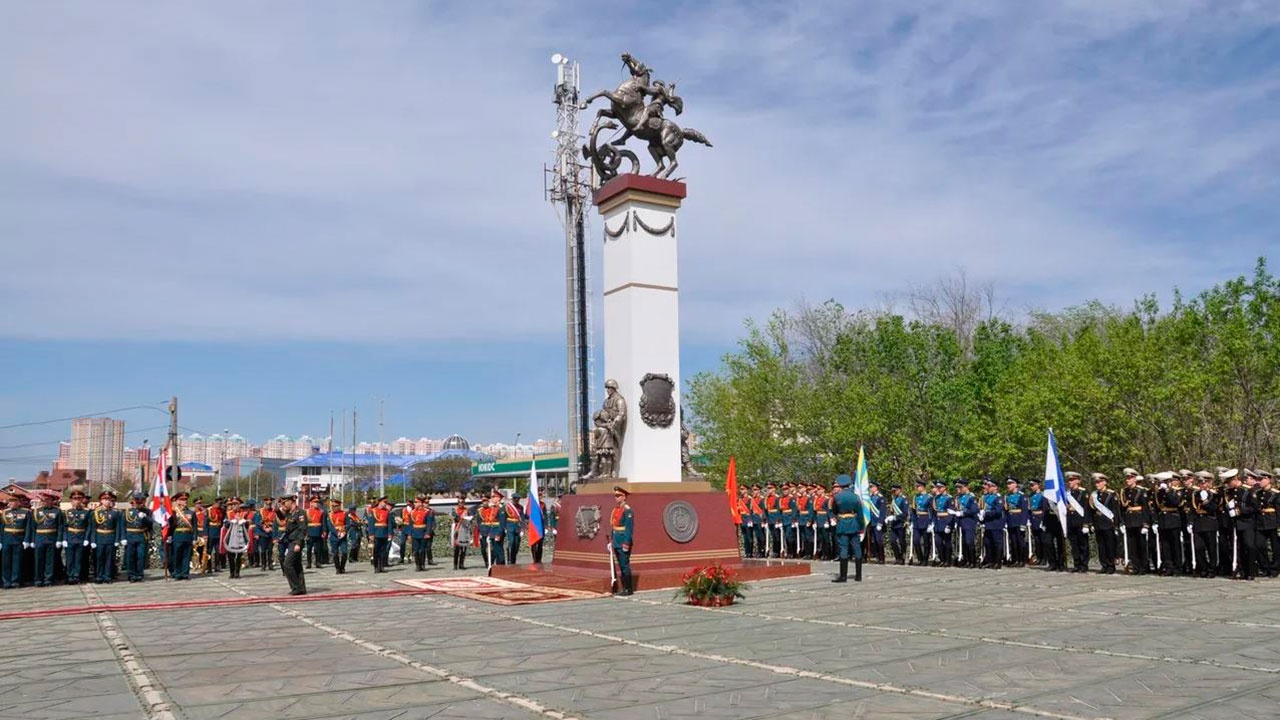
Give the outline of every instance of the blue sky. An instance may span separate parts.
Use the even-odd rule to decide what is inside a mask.
[[[541,167],[551,154],[553,51],[581,61],[586,92],[618,84],[620,51],[630,51],[678,85],[687,105],[681,121],[708,134],[716,148],[689,147],[680,161],[690,192],[681,216],[683,376],[713,366],[740,334],[743,320],[804,299],[884,308],[904,287],[964,268],[972,279],[991,281],[1010,312],[1061,308],[1095,298],[1124,305],[1145,292],[1195,291],[1250,270],[1257,255],[1276,255],[1280,177],[1280,7],[1272,3],[1132,2],[1035,3],[426,3],[6,4],[0,8],[0,415],[1,426],[181,397],[183,426],[213,432],[227,427],[257,441],[275,433],[323,435],[331,410],[359,405],[370,437],[377,396],[387,398],[387,436],[461,434],[487,441],[563,434],[562,253],[558,223],[542,197]],[[70,428],[65,424],[0,430],[0,475],[30,476]],[[141,411],[123,415],[133,429],[163,424],[160,413]]]

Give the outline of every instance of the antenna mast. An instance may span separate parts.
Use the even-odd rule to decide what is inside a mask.
[[[576,483],[587,459],[586,440],[589,436],[591,369],[591,331],[587,305],[588,268],[584,209],[590,195],[590,171],[580,160],[579,153],[583,140],[579,133],[579,64],[557,53],[551,57],[557,74],[553,100],[557,108],[557,127],[551,136],[556,142],[555,162],[551,168],[544,167],[544,192],[548,200],[564,213],[561,218],[564,233],[565,253],[567,407],[569,423],[569,440],[566,450],[570,457],[568,480],[571,488]]]

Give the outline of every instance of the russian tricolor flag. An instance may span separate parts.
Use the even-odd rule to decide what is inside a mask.
[[[528,543],[532,545],[542,540],[544,535],[544,518],[538,495],[538,481],[536,473],[536,457],[531,463],[531,471],[526,514],[528,521]]]

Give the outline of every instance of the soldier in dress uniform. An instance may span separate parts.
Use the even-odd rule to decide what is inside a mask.
[[[323,534],[325,513],[322,507],[319,496],[312,496],[309,500],[305,515],[307,520],[306,557],[306,569],[312,569],[314,563],[317,568],[323,567],[322,545],[324,545]]]
[[[959,480],[955,486],[957,494],[955,500],[956,506],[952,513],[955,518],[959,534],[955,566],[976,568],[978,564],[976,545],[976,532],[979,525],[979,502],[972,492],[969,481]]]
[[[226,568],[226,556],[220,549],[221,534],[227,515],[226,504],[226,498],[217,496],[207,510],[206,534],[207,540],[207,550],[211,555],[211,568],[214,573]]]
[[[614,486],[615,504],[610,520],[611,534],[610,551],[615,555],[618,577],[617,595],[628,596],[634,593],[630,563],[631,552],[634,540],[634,514],[627,502],[630,492],[621,486]]]
[[[1280,526],[1278,515],[1280,508],[1280,493],[1273,488],[1273,474],[1265,469],[1257,471],[1259,478],[1258,496],[1260,512],[1257,525],[1258,537],[1258,553],[1260,572],[1271,578],[1280,576],[1280,553],[1277,553],[1277,547],[1280,542],[1277,531]]]
[[[984,481],[984,494],[980,501],[979,519],[982,525],[983,531],[982,566],[988,569],[1001,570],[1005,557],[1005,549],[1004,538],[1007,515],[1003,499],[999,493],[997,483],[988,476]]]
[[[868,496],[867,501],[871,506],[871,515],[870,526],[868,530],[868,554],[878,564],[884,565],[885,561],[885,522],[887,509],[885,499],[877,483],[871,482],[868,486]]]
[[[1228,488],[1228,514],[1234,520],[1235,538],[1235,579],[1254,580],[1256,572],[1256,531],[1255,526],[1260,509],[1256,495],[1251,487],[1243,483],[1239,470],[1233,469],[1227,472]]]
[[[952,556],[952,546],[955,506],[953,499],[946,491],[946,484],[940,480],[933,482],[934,494],[932,501],[933,533],[933,552],[931,556],[934,565],[950,565]]]
[[[99,495],[99,504],[90,515],[89,533],[91,540],[90,546],[95,552],[95,563],[96,567],[95,582],[100,584],[113,582],[116,568],[116,550],[118,545],[123,546],[125,542],[124,536],[125,531],[123,514],[115,508],[116,494],[108,489]]]
[[[415,506],[411,518],[412,522],[411,533],[414,544],[413,551],[416,571],[424,571],[428,562],[433,565],[435,564],[431,557],[431,544],[433,539],[435,527],[435,513],[429,506],[427,498],[420,496],[415,500]]]
[[[828,493],[826,488],[818,485],[814,506],[815,530],[818,540],[818,555],[820,560],[831,560],[835,559],[834,517],[832,507],[832,495]]]
[[[511,496],[503,501],[503,521],[504,547],[506,554],[507,564],[513,565],[517,564],[517,559],[524,519],[519,503],[520,494],[513,492]]]
[[[1216,489],[1219,495],[1218,512],[1218,577],[1233,578],[1237,573],[1239,549],[1235,533],[1235,523],[1232,511],[1234,507],[1234,494],[1228,486],[1230,478],[1235,477],[1236,470],[1222,467],[1217,469],[1217,480]]]
[[[296,507],[296,495],[285,495],[280,498],[279,509],[283,523],[282,540],[284,544],[284,550],[281,560],[281,569],[290,586],[290,595],[306,595],[306,589],[302,558],[303,547],[308,537],[308,519],[305,513]]]
[[[1154,481],[1158,482],[1154,495],[1154,507],[1156,515],[1156,524],[1160,549],[1160,575],[1171,576],[1181,572],[1182,565],[1181,548],[1181,533],[1184,526],[1182,515],[1183,494],[1181,489],[1172,484],[1174,473],[1166,472],[1157,473]]]
[[[1182,573],[1186,575],[1193,575],[1196,569],[1193,565],[1194,555],[1194,536],[1193,513],[1191,506],[1191,498],[1196,489],[1194,482],[1194,477],[1189,470],[1173,471],[1174,478],[1178,481],[1173,485],[1181,490],[1181,513],[1183,525],[1178,532],[1181,546]]]
[[[470,529],[475,519],[474,515],[465,501],[465,497],[459,497],[457,504],[451,514],[452,523],[450,543],[453,550],[453,570],[464,570],[467,551],[473,540],[473,533]]]
[[[59,495],[53,492],[47,492],[41,495],[41,507],[32,512],[32,522],[34,529],[35,570],[33,583],[38,587],[51,586],[54,580],[55,566],[55,559],[61,548],[65,547],[65,518],[62,510],[58,507]]]
[[[369,535],[372,539],[371,558],[375,573],[385,573],[388,561],[390,540],[392,531],[392,512],[388,498],[384,496],[378,499],[375,505],[366,511],[366,525]]]
[[[29,509],[22,507],[22,499],[17,495],[11,495],[8,501],[8,508],[0,516],[0,588],[11,589],[19,587],[21,580],[22,559],[23,551],[33,546],[35,539],[34,525],[32,521],[32,515]]]
[[[893,555],[895,565],[904,565],[906,549],[906,531],[909,514],[909,508],[907,500],[903,493],[902,488],[898,485],[892,485],[890,491],[892,495],[887,504],[888,514],[885,520],[888,531],[889,545]]]
[[[733,499],[735,511],[737,528],[742,548],[742,557],[747,558],[753,557],[754,524],[751,517],[751,511],[749,490],[747,486],[740,486],[738,490],[738,496]]]
[[[252,543],[245,554],[248,567],[261,567],[265,570],[265,565],[260,565],[260,554],[257,549],[264,534],[263,518],[261,511],[257,506],[257,502],[254,498],[250,498],[242,504],[241,515],[248,523]]]
[[[1091,519],[1086,492],[1080,487],[1081,475],[1075,472],[1066,472],[1069,495],[1076,501],[1067,505],[1067,537],[1071,548],[1073,564],[1073,572],[1084,573],[1088,572],[1090,553],[1088,538]]]
[[[65,556],[64,560],[68,584],[78,584],[85,579],[88,568],[86,560],[90,536],[87,533],[89,522],[89,512],[86,506],[88,496],[78,488],[71,493],[72,507],[65,512],[65,523],[66,531],[64,540]]]
[[[1010,477],[1005,480],[1006,494],[1004,499],[1006,514],[1006,527],[1008,539],[1008,555],[1011,565],[1021,567],[1026,566],[1028,562],[1027,528],[1029,515],[1029,507],[1027,497],[1022,491],[1016,479]]]
[[[1146,554],[1147,548],[1146,538],[1150,531],[1152,519],[1146,490],[1137,483],[1139,475],[1136,470],[1129,468],[1123,469],[1125,486],[1120,492],[1121,524],[1123,537],[1126,544],[1124,552],[1128,561],[1126,571],[1131,574],[1144,574],[1148,566]]]
[[[1046,524],[1049,515],[1057,516],[1050,507],[1042,491],[1042,480],[1033,479],[1028,482],[1029,488],[1028,500],[1029,518],[1029,529],[1032,539],[1032,557],[1028,559],[1028,565],[1046,565],[1051,571],[1057,568],[1048,560],[1052,550],[1056,550],[1055,558],[1062,558],[1060,536],[1060,531],[1052,541],[1049,537],[1049,529]],[[1062,566],[1060,561],[1056,566]]]
[[[189,579],[192,553],[196,530],[196,513],[187,507],[189,493],[184,491],[173,495],[173,509],[167,520],[166,543],[170,546],[171,578],[176,581]]]
[[[413,507],[412,503],[406,503],[405,507],[401,508],[395,515],[394,525],[399,534],[401,550],[399,564],[403,564],[409,561],[412,550],[411,530],[412,520],[412,513]]]
[[[125,543],[124,566],[129,582],[143,582],[152,531],[152,517],[150,511],[143,506],[147,496],[140,492],[134,492],[130,498],[130,506],[123,511],[124,535]]]
[[[1218,495],[1213,488],[1213,475],[1205,471],[1197,471],[1193,476],[1200,486],[1190,494],[1190,517],[1194,538],[1195,571],[1201,578],[1210,578],[1216,576],[1218,557],[1217,547],[1218,541]]]
[[[336,574],[344,574],[347,560],[349,556],[349,544],[350,526],[348,522],[348,514],[342,506],[340,498],[330,498],[330,510],[324,515],[322,533],[328,544],[330,556],[333,560]]]
[[[346,519],[348,531],[348,555],[347,559],[351,562],[359,562],[359,550],[365,530],[365,525],[358,514],[356,503],[350,503],[346,509]]]
[[[275,570],[275,545],[279,536],[277,525],[278,512],[274,504],[274,498],[267,496],[262,499],[262,507],[259,512],[261,529],[255,536],[256,550],[258,557],[258,565],[265,570]]]
[[[1089,508],[1096,540],[1101,574],[1115,574],[1117,563],[1117,539],[1116,534],[1123,521],[1121,504],[1117,494],[1108,488],[1108,477],[1104,474],[1095,472],[1092,476],[1095,484],[1095,490],[1089,495]]]
[[[839,574],[831,581],[838,583],[847,582],[849,561],[852,556],[855,563],[854,581],[862,581],[862,563],[863,559],[861,539],[864,530],[862,501],[852,489],[852,480],[848,474],[840,474],[836,480],[836,492],[833,498],[833,513],[836,519],[836,536],[839,565]]]
[[[798,524],[795,503],[795,491],[793,483],[784,483],[781,495],[779,499],[779,509],[781,513],[782,521],[783,546],[786,557],[793,558],[797,557],[798,535]]]
[[[775,483],[767,483],[764,502],[767,530],[766,548],[770,557],[779,558],[783,554],[782,533],[782,527],[783,519],[779,497]]]
[[[811,559],[816,559],[816,534],[814,504],[816,490],[812,483],[804,483],[801,487],[798,495],[796,508],[800,530],[800,540],[799,555],[804,558]]]
[[[505,564],[505,559],[501,544],[502,540],[502,520],[500,504],[502,496],[499,490],[493,490],[489,497],[481,504],[478,511],[482,548],[482,552],[487,568],[500,564]]]
[[[915,482],[915,494],[912,499],[911,508],[912,536],[912,562],[917,565],[925,565],[929,563],[933,544],[931,532],[933,522],[932,511],[932,499],[927,490],[926,481],[922,477]]]

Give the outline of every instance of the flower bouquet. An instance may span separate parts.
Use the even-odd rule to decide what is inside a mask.
[[[685,596],[690,605],[718,607],[730,605],[738,598],[745,598],[743,591],[747,589],[747,585],[739,580],[734,570],[725,567],[718,562],[713,562],[709,564],[693,568],[682,576],[682,583],[675,597]]]

